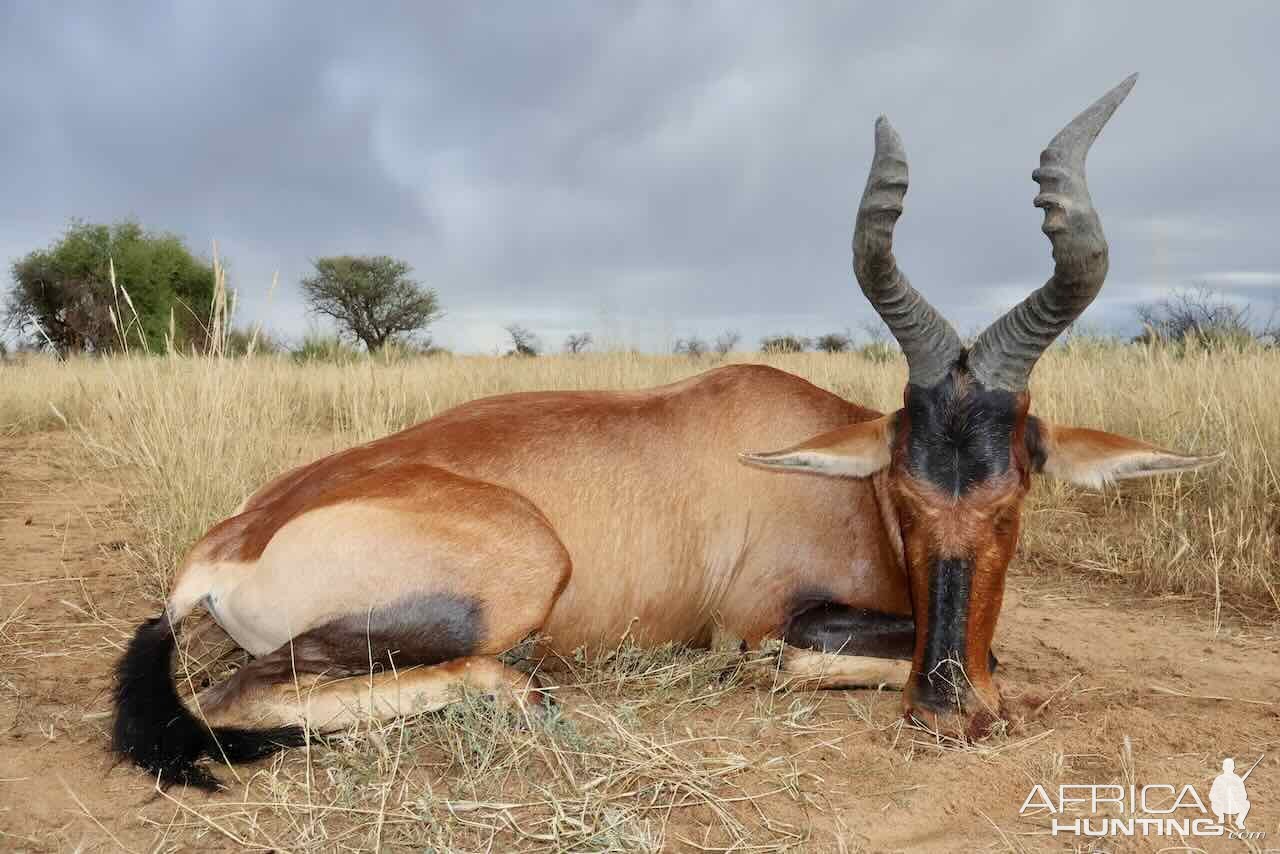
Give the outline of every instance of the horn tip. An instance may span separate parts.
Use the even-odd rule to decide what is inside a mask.
[[[875,129],[877,133],[882,133],[887,132],[896,135],[896,129],[894,128],[887,115],[882,114],[877,119],[875,125]]]
[[[1127,97],[1137,82],[1139,75],[1135,72],[1127,77],[1113,88],[1098,101],[1098,106],[1104,107],[1103,120],[1104,124],[1106,119]]]
[[[877,119],[875,125],[875,137],[877,151],[884,150],[897,153],[901,151],[902,147],[901,137],[886,116],[882,114]]]
[[[1135,72],[1127,77],[1099,99],[1091,109],[1086,111],[1085,115],[1096,112],[1099,126],[1105,123],[1118,106],[1125,100],[1137,82],[1139,74]]]
[[[1090,147],[1121,103],[1125,100],[1137,81],[1139,75],[1135,73],[1126,78],[1078,115],[1052,139],[1045,153],[1057,151],[1076,158],[1082,162]]]
[[[1123,100],[1135,86],[1140,74],[1136,72],[1131,74],[1118,84],[1112,91],[1110,95],[1115,97],[1117,101]]]

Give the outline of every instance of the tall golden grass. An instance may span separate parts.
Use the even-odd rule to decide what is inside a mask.
[[[96,460],[120,474],[131,510],[147,535],[146,568],[161,588],[184,548],[268,477],[324,452],[381,436],[477,397],[513,391],[544,389],[639,388],[678,380],[719,363],[625,352],[527,359],[441,356],[414,359],[370,357],[346,364],[296,363],[283,356],[232,358],[127,355],[59,361],[47,357],[0,363],[0,430],[10,433],[61,427],[73,429]],[[1037,486],[1026,508],[1020,567],[1039,572],[1073,571],[1130,581],[1149,593],[1194,595],[1215,609],[1280,612],[1280,572],[1277,568],[1280,422],[1273,414],[1280,399],[1274,379],[1280,369],[1280,352],[1262,347],[1212,352],[1155,348],[1078,339],[1045,355],[1033,378],[1033,412],[1055,421],[1112,430],[1178,450],[1227,450],[1227,459],[1206,473],[1159,478],[1094,493],[1046,480]],[[763,362],[797,374],[847,398],[881,410],[899,406],[905,366],[850,353],[769,355],[733,355],[727,361]]]

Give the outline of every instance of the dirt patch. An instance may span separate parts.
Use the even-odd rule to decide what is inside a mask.
[[[1248,779],[1250,830],[1267,833],[1254,850],[1280,846],[1280,646],[1275,625],[1227,622],[1214,631],[1211,608],[1195,602],[1142,600],[1123,586],[1099,588],[1014,574],[997,638],[1003,682],[1025,719],[1007,733],[967,748],[900,725],[898,695],[870,692],[772,693],[766,668],[725,688],[657,689],[652,676],[629,684],[569,687],[560,693],[566,717],[589,733],[624,721],[646,750],[691,781],[654,814],[652,846],[672,850],[722,850],[726,822],[764,850],[839,851],[1090,850],[1085,840],[1048,836],[1049,815],[1018,815],[1033,785],[1096,784],[1193,784],[1204,797],[1224,755],[1235,757],[1241,771],[1266,754]],[[135,622],[155,612],[127,558],[133,531],[107,478],[80,471],[67,434],[44,433],[0,441],[0,664],[0,845],[7,850],[164,850],[266,848],[426,847],[409,817],[428,792],[458,792],[460,768],[430,757],[387,793],[377,827],[341,836],[316,834],[316,804],[255,812],[254,803],[270,803],[269,778],[242,768],[240,786],[214,796],[174,791],[159,797],[145,775],[114,765],[107,752],[109,668]],[[447,814],[432,813],[437,831],[449,821],[494,827],[487,850],[558,850],[556,840],[521,836],[496,817],[527,824],[518,804],[452,800]],[[276,763],[328,762],[328,781],[316,779],[316,792],[341,784],[363,759],[386,751],[378,736],[314,748],[313,758],[294,755]],[[1097,850],[1154,850],[1183,844],[1208,850],[1250,850],[1237,839],[1181,840],[1176,837],[1135,842],[1108,841]],[[489,784],[526,792],[539,781],[495,770]],[[489,757],[536,778],[542,758]],[[699,800],[695,789],[729,780],[722,797]],[[563,850],[603,850],[578,839]],[[448,718],[430,723],[447,736]]]

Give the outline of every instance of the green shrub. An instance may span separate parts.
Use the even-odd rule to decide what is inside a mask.
[[[888,363],[901,357],[901,352],[893,345],[885,341],[873,341],[862,346],[854,348],[854,352],[871,362],[878,364]]]
[[[139,223],[127,220],[110,226],[73,221],[61,239],[47,249],[34,251],[12,264],[14,287],[7,299],[4,314],[9,326],[37,346],[50,346],[64,354],[75,352],[110,352],[127,346],[163,353],[169,341],[179,352],[206,341],[215,282],[213,264],[192,254],[177,235],[145,231]]]
[[[272,334],[259,328],[246,329],[242,327],[233,327],[226,332],[223,350],[226,356],[240,357],[249,355],[251,348],[254,355],[271,355],[281,353],[285,348]]]
[[[361,357],[361,352],[342,340],[337,334],[312,330],[305,333],[300,343],[292,349],[291,354],[296,362],[321,362],[337,364],[347,364]]]

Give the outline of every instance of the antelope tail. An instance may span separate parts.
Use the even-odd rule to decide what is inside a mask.
[[[218,780],[205,768],[196,764],[205,755],[231,762],[247,762],[273,753],[282,748],[306,743],[306,735],[299,726],[268,729],[211,728],[192,714],[178,696],[170,663],[176,646],[173,626],[166,614],[140,624],[115,669],[113,751],[157,777],[160,786],[179,784],[210,790],[218,788]]]

